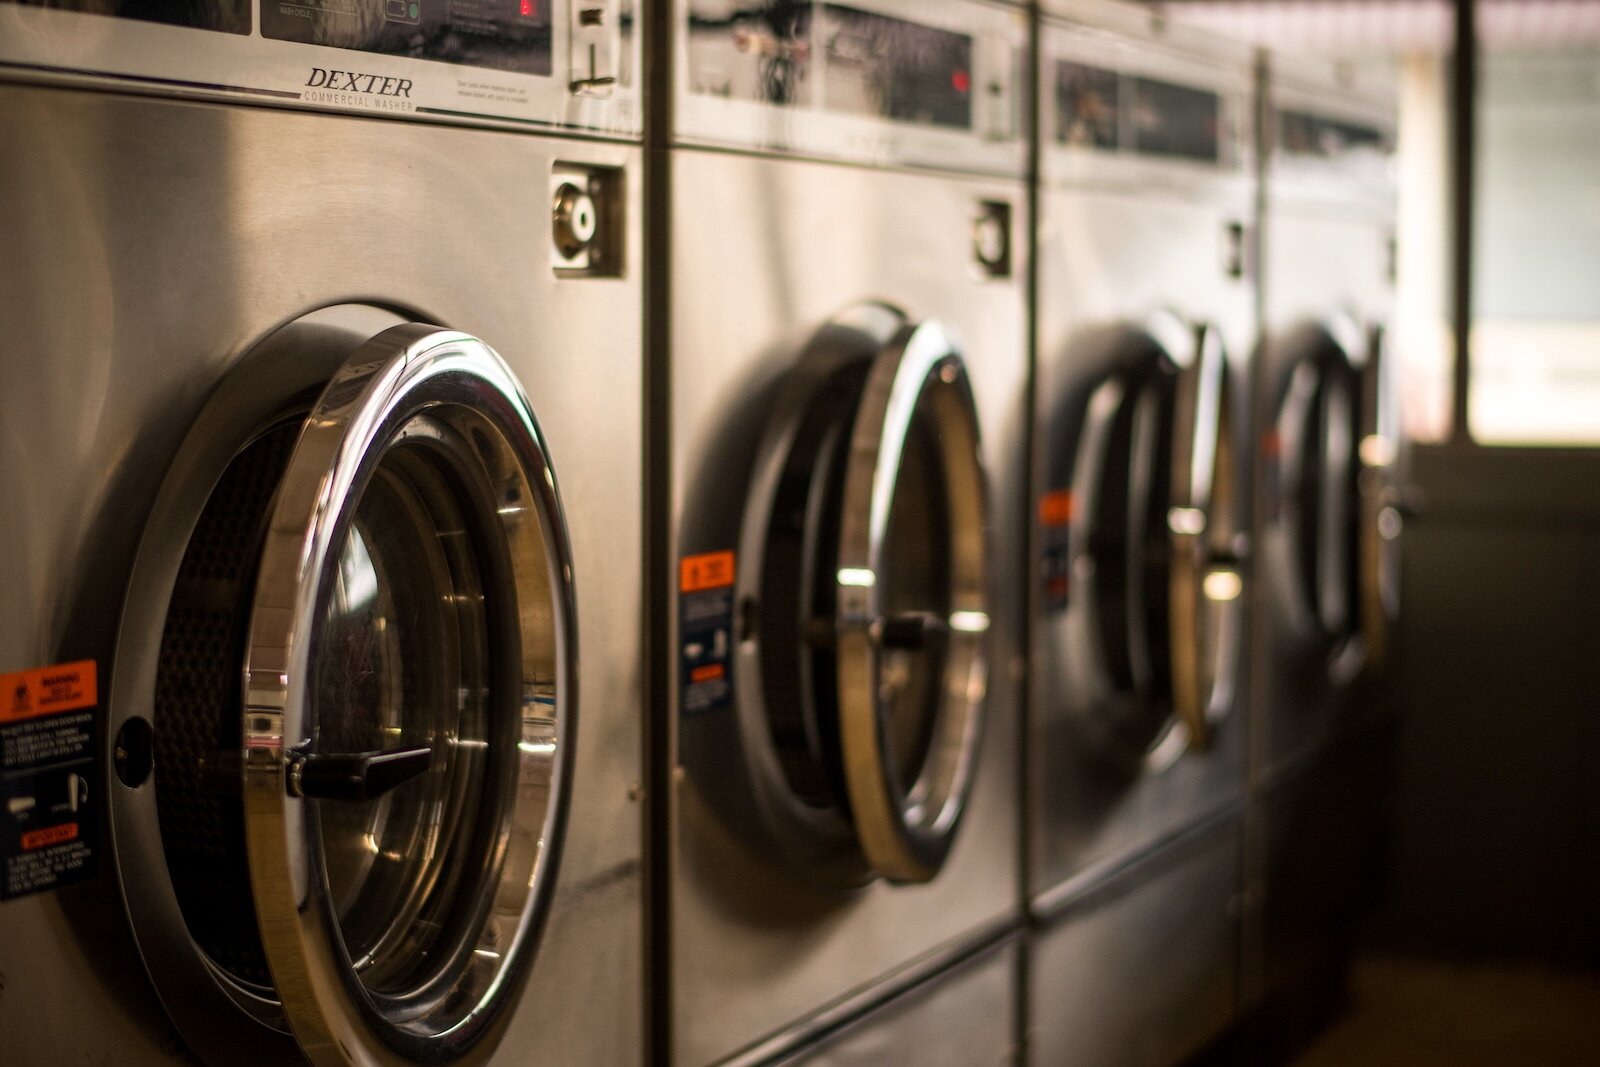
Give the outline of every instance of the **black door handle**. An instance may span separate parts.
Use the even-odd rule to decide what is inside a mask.
[[[285,784],[291,795],[308,798],[336,800],[369,800],[382,795],[426,771],[431,764],[433,750],[427,747],[392,750],[330,754],[290,751]]]

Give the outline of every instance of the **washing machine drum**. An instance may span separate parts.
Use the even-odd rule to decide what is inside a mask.
[[[288,1029],[313,1063],[446,1062],[484,1054],[533,951],[557,863],[573,742],[575,639],[569,551],[554,480],[529,404],[505,363],[478,339],[409,323],[385,330],[350,352],[325,386],[252,429],[210,487],[171,582],[148,709],[153,772],[144,784],[123,757],[120,828],[145,823],[118,857],[141,942],[163,936],[148,857],[132,842],[157,839],[165,877],[187,933],[220,988],[250,1015]],[[180,460],[177,481],[186,479],[203,460]]]
[[[1240,522],[1233,454],[1232,400],[1225,354],[1215,330],[1162,314],[1147,324],[1112,328],[1076,349],[1079,365],[1096,369],[1066,388],[1051,419],[1046,493],[1041,503],[1048,689],[1092,750],[1118,762],[1162,760],[1208,744],[1216,722],[1232,711],[1243,650]]]
[[[938,873],[951,847],[971,787],[986,686],[989,597],[986,560],[987,502],[976,409],[962,357],[952,337],[937,322],[912,322],[895,309],[873,303],[849,311],[820,331],[789,379],[761,452],[742,539],[741,601],[750,624],[738,703],[768,825],[795,866],[824,881],[854,885],[881,876],[897,882],[927,882]]]

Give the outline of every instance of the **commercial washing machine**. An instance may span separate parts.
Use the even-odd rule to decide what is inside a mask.
[[[602,2],[598,28],[540,3],[449,10],[374,3],[0,6],[0,399],[1,588],[3,901],[0,905],[0,1027],[8,1066],[81,1063],[354,1064],[638,1061],[642,1056],[640,577],[641,357],[637,124],[618,10]]]
[[[1263,64],[1261,129],[1264,187],[1262,222],[1264,335],[1258,379],[1257,581],[1251,771],[1253,792],[1247,953],[1249,999],[1294,983],[1337,945],[1373,891],[1381,859],[1384,792],[1394,731],[1381,679],[1398,602],[1405,461],[1394,389],[1395,362],[1387,342],[1395,269],[1395,98],[1393,84],[1373,72],[1273,55]]]
[[[775,1057],[1014,926],[1018,919],[1018,728],[1023,580],[1026,152],[1017,106],[1028,23],[1020,8],[982,3],[738,3],[692,0],[677,7],[677,117],[670,178],[671,708],[676,779],[670,801],[667,1055],[683,1065]]]
[[[1031,786],[1029,896],[1039,929],[1029,965],[1029,1043],[1042,1062],[1155,1063],[1180,1058],[1228,1023],[1234,1007],[1246,746],[1246,585],[1248,574],[1248,374],[1257,332],[1251,254],[1253,193],[1252,52],[1125,5],[1062,2],[1044,5],[1040,41],[1036,567],[1028,762]]]
[[[1259,635],[1258,767],[1265,776],[1281,771],[1326,741],[1362,670],[1382,662],[1398,600],[1399,473],[1402,468],[1392,360],[1386,350],[1395,269],[1395,100],[1392,87],[1341,68],[1273,56],[1264,76],[1263,349],[1257,417],[1261,432]]]

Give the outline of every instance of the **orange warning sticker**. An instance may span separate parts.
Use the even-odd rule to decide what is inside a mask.
[[[1041,496],[1039,503],[1039,522],[1046,527],[1056,527],[1068,525],[1072,518],[1074,510],[1073,496],[1070,489],[1061,489],[1048,492]]]
[[[726,667],[719,663],[715,663],[693,668],[690,673],[690,682],[699,683],[711,681],[723,678],[726,674]]]
[[[31,851],[48,846],[60,844],[78,839],[79,833],[79,824],[74,822],[23,833],[19,838],[22,851]]]
[[[0,723],[21,721],[92,706],[98,703],[96,663],[92,659],[8,674],[0,675]]]
[[[680,562],[680,592],[686,594],[730,586],[735,582],[735,554],[731,549],[685,557]]]

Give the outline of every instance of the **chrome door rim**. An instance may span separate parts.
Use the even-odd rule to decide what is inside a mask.
[[[525,970],[545,914],[560,850],[575,730],[576,618],[570,550],[551,467],[530,407],[510,371],[490,348],[467,335],[413,323],[388,329],[358,350],[326,389],[307,420],[274,503],[248,628],[244,720],[244,796],[251,880],[263,942],[286,1017],[303,1052],[316,1064],[398,1064],[421,1058],[473,1061],[486,1057],[493,1043],[481,1044]],[[295,748],[310,739],[314,709],[307,707],[323,583],[363,493],[395,436],[416,416],[449,411],[472,417],[484,460],[516,495],[500,507],[514,577],[517,623],[524,644],[516,659],[522,685],[516,795],[507,800],[499,823],[492,896],[483,904],[499,916],[469,935],[473,951],[434,1003],[391,1033],[360,998],[309,835],[305,801],[291,794],[288,779]],[[534,664],[530,626],[553,641],[547,662]],[[536,757],[549,764],[544,786],[521,776]],[[548,603],[548,618],[532,606]]]
[[[987,486],[980,455],[976,407],[959,349],[944,328],[934,321],[905,325],[872,363],[852,429],[845,477],[836,580],[837,697],[845,781],[860,845],[872,866],[893,881],[922,882],[935,877],[949,851],[971,784],[986,688],[989,613],[986,570]],[[950,512],[951,576],[948,652],[939,713],[927,760],[916,783],[900,783],[879,692],[886,609],[877,577],[883,569],[890,513],[913,416],[924,397],[933,404],[940,430],[937,439]]]
[[[1358,549],[1360,564],[1360,625],[1366,661],[1371,667],[1381,666],[1388,654],[1393,619],[1398,615],[1399,585],[1399,536],[1403,522],[1398,505],[1395,466],[1399,457],[1399,434],[1385,357],[1385,332],[1381,326],[1373,326],[1368,332],[1366,362],[1362,369],[1361,395],[1358,403],[1357,449],[1360,526]]]
[[[1066,635],[1080,661],[1068,686],[1078,694],[1077,717],[1124,762],[1136,752],[1146,773],[1165,772],[1188,750],[1208,747],[1215,727],[1233,710],[1244,648],[1233,442],[1234,411],[1228,363],[1218,331],[1165,308],[1138,322],[1110,326],[1101,333],[1101,367],[1081,390],[1082,415],[1072,452],[1069,545],[1077,624]]]
[[[1172,558],[1169,624],[1171,635],[1174,714],[1186,725],[1191,746],[1207,748],[1214,725],[1231,710],[1242,643],[1242,579],[1233,558],[1232,532],[1236,524],[1234,491],[1232,395],[1226,357],[1217,329],[1206,325],[1195,326],[1194,359],[1180,368],[1175,408],[1173,479],[1166,521]]]

